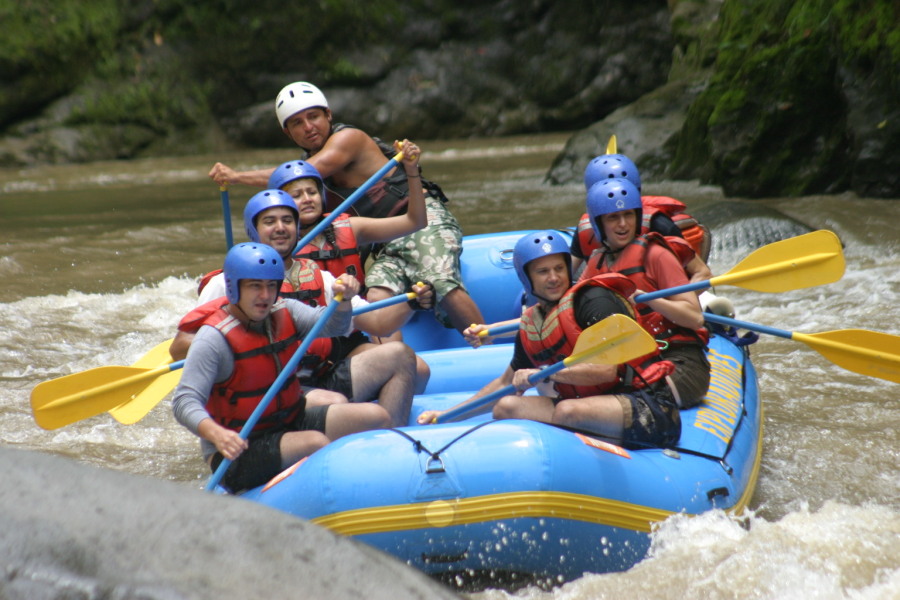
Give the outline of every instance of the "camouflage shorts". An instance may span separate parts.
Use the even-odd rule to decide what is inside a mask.
[[[459,255],[462,250],[462,233],[457,221],[441,202],[431,197],[426,197],[428,223],[426,227],[411,234],[386,243],[376,256],[373,264],[366,269],[366,287],[383,287],[391,290],[394,295],[409,291],[411,285],[419,281],[428,281],[433,283],[437,304],[451,291],[458,287],[463,288]]]

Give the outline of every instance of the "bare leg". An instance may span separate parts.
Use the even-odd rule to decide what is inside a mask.
[[[392,297],[394,295],[391,289],[378,286],[369,288],[366,293],[366,298],[368,302],[372,303]],[[370,335],[371,341],[376,344],[385,344],[392,341],[402,342],[402,333],[399,329],[388,336],[378,336]],[[402,307],[389,307],[381,310],[407,310]]]
[[[392,427],[405,426],[408,422],[414,389],[416,372],[415,355],[409,347],[399,342],[391,342],[364,352],[351,358],[350,368],[353,390],[352,402],[362,402],[377,399],[379,403],[391,416]]]
[[[485,321],[479,308],[466,291],[461,288],[457,287],[444,296],[440,302],[440,306],[448,316],[453,326],[461,333],[472,324],[480,324]]]
[[[621,438],[624,430],[624,421],[625,415],[621,404],[617,397],[612,395],[602,395],[583,398],[562,400],[555,408],[552,422],[561,425],[590,431],[613,438]]]
[[[549,397],[541,396],[525,396],[509,395],[500,399],[494,407],[492,416],[496,419],[526,419],[551,423],[554,412],[553,402]]]
[[[383,429],[391,427],[391,418],[386,409],[375,403],[363,402],[365,403],[342,404],[331,406],[326,416],[325,434],[332,441],[348,434],[375,429]]]
[[[430,367],[422,358],[416,355],[416,376],[414,390],[414,394],[420,394],[424,393],[428,382],[430,378]],[[348,356],[353,357],[365,351],[378,347],[382,343],[376,344],[369,343],[362,344],[350,352]]]
[[[348,403],[349,401],[344,395],[338,392],[320,388],[315,388],[305,393],[307,400],[307,408],[318,406],[327,405]]]
[[[307,457],[317,450],[325,446],[330,441],[325,434],[317,431],[307,430],[302,431],[294,431],[285,433],[281,438],[280,449],[282,457],[281,466],[284,469],[292,465],[301,459]]]

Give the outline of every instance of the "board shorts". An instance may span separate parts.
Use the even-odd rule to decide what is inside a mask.
[[[426,195],[426,207],[428,223],[426,227],[409,235],[385,243],[376,254],[372,265],[367,268],[365,283],[367,288],[380,287],[389,289],[393,295],[407,292],[414,283],[427,281],[433,285],[435,296],[435,311],[439,319],[448,327],[448,319],[439,309],[440,302],[449,293],[457,288],[465,289],[462,282],[460,255],[462,251],[462,231],[456,219],[439,200]]]
[[[677,392],[677,405],[682,409],[691,408],[701,403],[708,391],[710,380],[710,364],[703,346],[696,344],[672,345],[662,353],[661,358],[673,362],[677,368],[670,376]]]
[[[672,392],[665,380],[661,380],[646,388],[631,392],[615,394],[623,409],[624,418],[622,438],[625,444],[640,448],[649,445],[656,447],[668,447],[676,445],[681,435],[681,420]]]
[[[232,493],[236,493],[265,484],[282,471],[281,462],[280,441],[284,434],[291,431],[306,431],[311,430],[325,432],[326,419],[329,405],[307,408],[298,420],[286,427],[262,432],[257,436],[251,436],[248,448],[229,466],[222,478],[220,485]],[[211,469],[214,473],[224,458],[220,452],[214,452],[211,461]]]

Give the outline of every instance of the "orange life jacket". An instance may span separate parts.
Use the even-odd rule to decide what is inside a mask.
[[[611,273],[580,281],[567,291],[557,304],[546,313],[537,305],[528,308],[522,316],[519,332],[520,340],[532,363],[538,367],[556,363],[571,355],[582,330],[575,317],[575,299],[578,292],[587,286],[604,287],[619,297],[624,306],[630,307],[627,298],[634,294],[636,287],[630,279],[618,273]],[[675,367],[671,362],[659,360],[659,349],[650,354],[627,362],[641,377],[629,382],[622,381],[626,371],[625,365],[619,365],[618,376],[615,380],[594,385],[579,385],[556,383],[555,388],[562,398],[578,398],[605,394],[617,389],[623,391],[623,384],[635,388],[644,386],[644,382],[651,384],[673,372]]]
[[[324,243],[317,245],[311,242],[306,245],[294,255],[295,259],[306,259],[314,261],[337,277],[345,272],[356,277],[359,281],[364,281],[365,276],[357,243],[348,215],[344,212],[334,220],[323,232]]]
[[[239,432],[279,374],[299,347],[300,337],[283,300],[278,300],[272,308],[270,315],[272,334],[271,340],[264,334],[252,331],[223,308],[217,309],[209,315],[203,324],[214,326],[223,334],[234,356],[234,369],[228,380],[213,385],[206,407],[211,417],[220,425]],[[296,377],[289,377],[265,410],[254,428],[254,432],[294,422],[305,409],[305,398]]]

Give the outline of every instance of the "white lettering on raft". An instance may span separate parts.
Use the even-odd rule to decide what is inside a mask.
[[[721,354],[711,349],[708,356],[711,367],[711,377],[709,390],[699,409],[694,423],[695,427],[713,434],[727,444],[730,440],[741,412],[742,388],[742,374],[741,363],[733,357]]]

